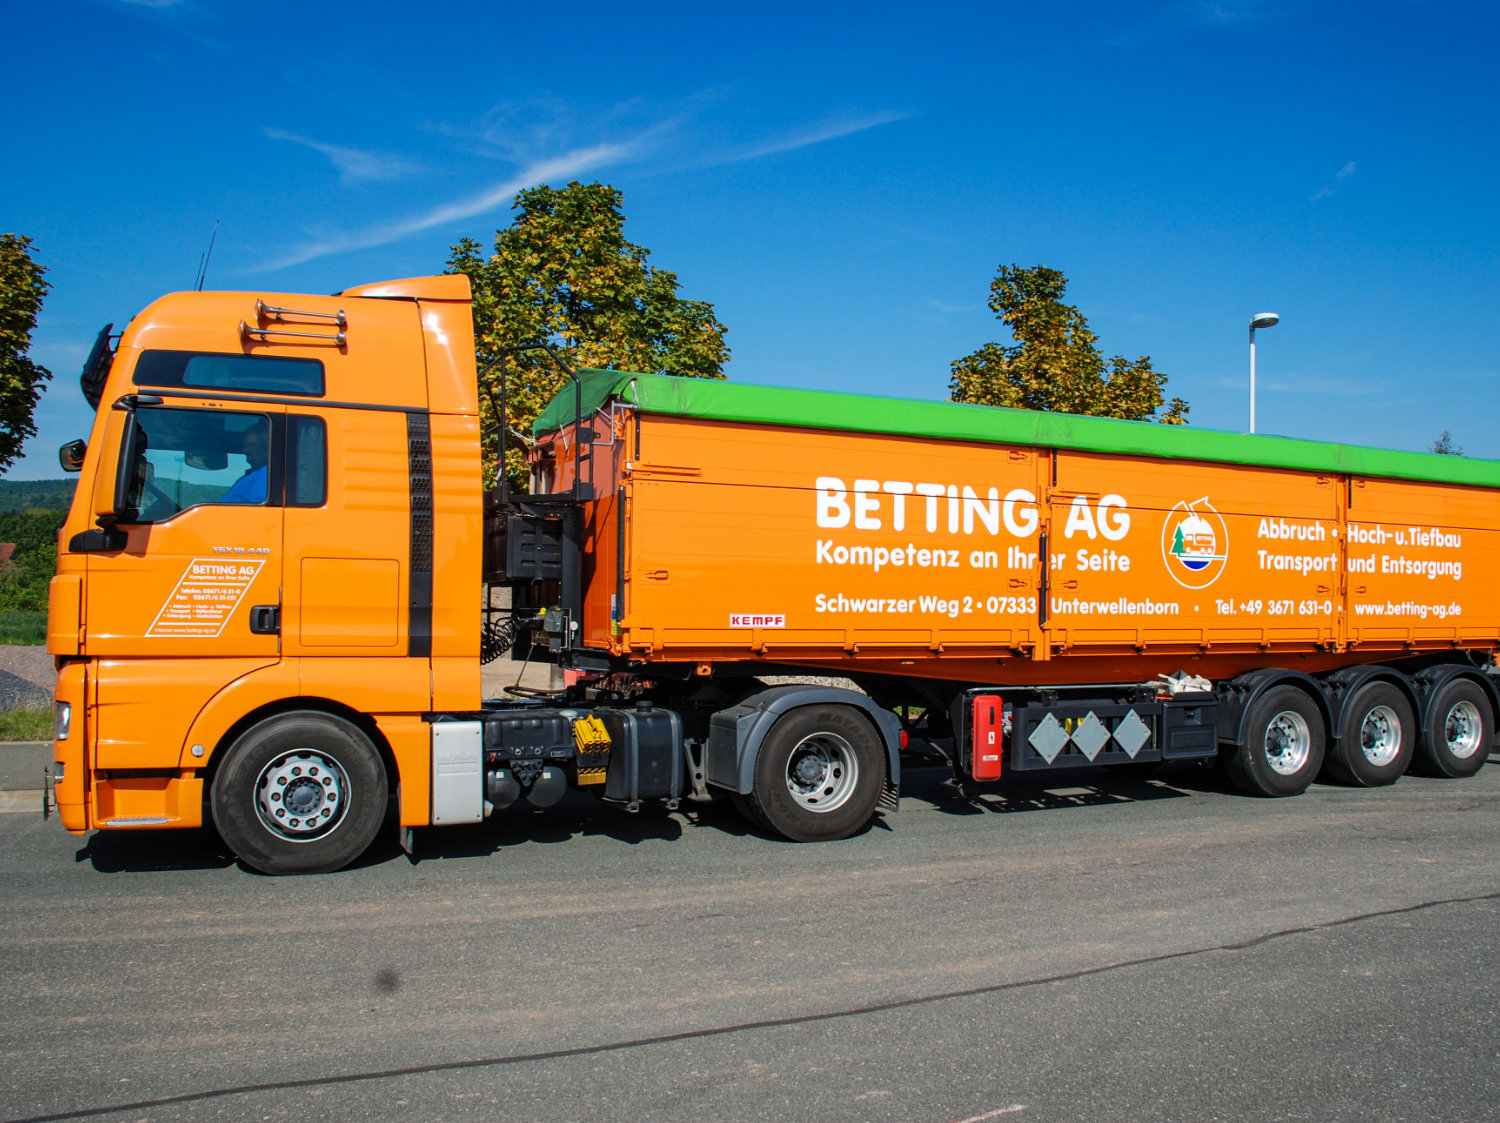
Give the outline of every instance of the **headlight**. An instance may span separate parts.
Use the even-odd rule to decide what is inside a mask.
[[[68,739],[70,729],[71,713],[71,705],[67,702],[55,702],[54,713],[55,739],[61,741]]]

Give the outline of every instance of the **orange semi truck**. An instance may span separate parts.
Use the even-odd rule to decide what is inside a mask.
[[[587,370],[570,375],[526,442],[529,492],[481,488],[484,442],[507,439],[501,390],[498,433],[482,432],[467,278],[446,275],[361,286],[330,297],[206,292],[170,294],[138,314],[117,342],[105,328],[82,378],[97,415],[89,439],[63,446],[63,465],[81,473],[51,589],[47,644],[58,665],[52,799],[68,830],[214,826],[244,863],[271,873],[327,871],[351,862],[374,840],[393,802],[404,846],[415,828],[480,822],[519,801],[546,807],[574,787],[626,804],[726,796],[763,828],[798,841],[843,838],[897,804],[902,751],[911,732],[945,755],[960,787],[1078,765],[1217,759],[1246,792],[1293,796],[1321,774],[1361,787],[1392,783],[1410,767],[1457,778],[1478,771],[1491,750],[1500,702],[1491,675],[1500,634],[1500,463],[1043,413]],[[574,671],[563,690],[484,700],[480,662],[507,649]],[[859,687],[763,683],[764,676],[839,677]],[[508,608],[492,610],[485,585],[510,587]]]

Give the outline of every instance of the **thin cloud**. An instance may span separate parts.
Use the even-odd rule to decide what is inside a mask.
[[[880,228],[882,232],[888,231],[892,234],[902,238],[919,241],[942,246],[958,246],[968,244],[962,239],[899,223],[886,223]]]
[[[628,159],[634,152],[634,143],[597,145],[533,164],[514,177],[467,198],[438,206],[418,215],[368,227],[362,230],[336,235],[305,245],[249,271],[260,272],[289,267],[333,254],[387,245],[434,227],[452,223],[494,210],[505,204],[520,190],[548,180],[574,177],[589,170]]]
[[[796,150],[854,134],[914,116],[912,112],[886,111],[862,118],[829,121],[786,136],[725,154],[716,162],[721,163],[742,162],[784,152]]]
[[[1369,396],[1375,388],[1368,379],[1347,379],[1335,377],[1308,376],[1304,377],[1260,379],[1263,388],[1279,393],[1296,394],[1312,394],[1357,397]]]
[[[394,154],[358,149],[318,141],[278,129],[265,128],[263,133],[271,139],[287,141],[312,149],[329,159],[338,170],[343,182],[392,180],[427,170],[421,165]]]
[[[1258,379],[1259,390],[1291,395],[1310,394],[1366,399],[1385,389],[1369,378],[1307,375],[1294,374],[1268,377],[1262,372]],[[1229,389],[1243,389],[1247,384],[1246,378],[1237,377],[1214,377],[1203,380],[1206,384]]]
[[[1454,371],[1443,374],[1441,378],[1468,380],[1482,380],[1488,383],[1493,383],[1500,379],[1500,372],[1492,371]]]
[[[926,303],[931,311],[943,316],[957,314],[965,314],[979,310],[981,306],[976,304],[954,304],[942,301],[935,298],[929,298]]]
[[[1357,167],[1356,161],[1349,161],[1336,174],[1335,183],[1323,187],[1316,193],[1310,197],[1310,201],[1316,201],[1331,196],[1336,193],[1343,183],[1355,174]]]
[[[1195,4],[1191,10],[1196,22],[1220,24],[1235,23],[1254,17],[1254,13],[1247,11],[1242,7],[1232,7],[1221,3]]]
[[[916,116],[914,112],[886,111],[859,118],[840,118],[797,130],[776,138],[725,149],[699,148],[694,155],[678,159],[666,158],[656,161],[649,174],[659,175],[731,165],[808,147]],[[685,115],[669,123],[672,127],[680,124]]]
[[[1389,387],[1383,378],[1368,378],[1368,376],[1302,375],[1295,370],[1284,375],[1267,376],[1263,369],[1256,383],[1264,390],[1271,390],[1279,394],[1328,394],[1339,397],[1381,397],[1388,393]],[[1201,379],[1203,384],[1241,391],[1247,384],[1242,376],[1235,375]]]
[[[31,357],[56,373],[60,369],[80,367],[92,349],[93,341],[78,341],[54,340],[48,343],[35,345],[31,351]]]
[[[559,156],[532,161],[519,174],[468,198],[437,206],[412,217],[372,225],[361,230],[331,235],[303,245],[248,271],[263,272],[299,265],[326,256],[390,244],[435,227],[453,223],[499,209],[521,189],[550,180],[572,178],[591,170],[639,159],[646,149],[659,150],[665,137],[682,125],[679,116],[643,130],[629,141],[574,149]],[[774,139],[692,163],[700,167],[742,162],[806,147],[854,134],[915,115],[907,112],[884,112],[859,118],[832,120]],[[376,158],[369,164],[352,163],[355,170],[379,166],[377,154],[361,153],[267,128],[267,135],[308,145],[323,153],[338,164],[340,158],[350,159],[352,155]]]
[[[92,0],[92,2],[119,12],[128,12],[135,18],[149,22],[167,33],[181,38],[201,49],[217,52],[225,52],[231,49],[230,44],[203,34],[205,29],[220,26],[219,12],[210,5],[206,6],[199,0]]]
[[[1234,28],[1248,22],[1272,18],[1276,13],[1270,5],[1260,0],[1239,0],[1233,3],[1222,0],[1181,0],[1171,5],[1121,9],[1132,22],[1105,37],[1105,42],[1116,48],[1134,48],[1165,37],[1179,35],[1184,29],[1211,28]]]

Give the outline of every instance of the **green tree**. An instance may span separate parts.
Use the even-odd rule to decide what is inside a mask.
[[[517,213],[510,226],[496,232],[493,255],[486,258],[479,243],[467,237],[452,247],[447,271],[467,274],[473,287],[477,359],[481,368],[506,346],[541,340],[551,343],[574,369],[595,367],[719,379],[730,356],[723,325],[716,319],[711,303],[680,298],[677,274],[648,264],[649,251],[625,239],[621,192],[609,185],[570,183],[562,190],[544,185],[518,192],[512,209]],[[508,359],[508,422],[511,429],[528,436],[532,421],[567,380],[543,355],[523,352]],[[506,469],[515,484],[523,480],[520,451],[511,446]],[[486,376],[487,387],[498,399],[498,368]],[[481,395],[488,425],[490,404]],[[487,479],[494,477],[495,466],[488,464]]]
[[[19,457],[24,441],[36,433],[32,416],[40,395],[39,385],[51,378],[51,371],[29,359],[30,340],[44,297],[50,287],[43,277],[45,269],[34,262],[28,251],[32,241],[26,236],[0,233],[0,472],[5,471]]]
[[[1443,455],[1464,456],[1463,449],[1453,439],[1449,430],[1444,429],[1437,440],[1429,448],[1430,452]]]
[[[0,542],[12,543],[16,546],[8,564],[0,567],[0,610],[23,610],[43,612],[47,609],[49,581],[56,571],[57,553],[57,535],[66,517],[66,511],[46,509],[30,509],[25,512],[0,512]]]
[[[1185,424],[1189,405],[1175,397],[1163,409],[1166,375],[1156,371],[1146,355],[1132,361],[1119,354],[1105,361],[1081,311],[1062,302],[1068,281],[1062,271],[1040,266],[1002,265],[990,289],[989,308],[1007,325],[1015,342],[1011,347],[990,343],[951,364],[950,396],[952,401],[1178,424]]]

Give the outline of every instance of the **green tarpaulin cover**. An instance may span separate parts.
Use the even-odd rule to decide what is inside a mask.
[[[1258,435],[1055,413],[879,396],[752,385],[722,381],[588,369],[579,372],[584,417],[614,397],[645,412],[720,421],[873,433],[1122,454],[1132,454],[1311,471],[1500,487],[1500,462]],[[548,433],[574,421],[576,391],[570,382],[547,406],[534,426],[536,434]]]

